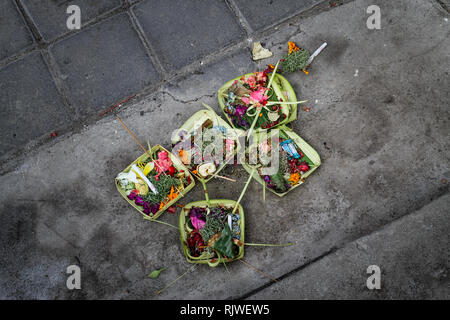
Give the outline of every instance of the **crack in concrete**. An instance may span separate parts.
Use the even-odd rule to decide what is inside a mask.
[[[167,91],[161,91],[162,94],[166,94],[174,100],[174,101],[179,102],[183,104],[188,104],[193,102],[197,102],[201,99],[207,97],[211,98],[215,96],[215,93],[211,94],[206,94],[194,99],[188,100],[183,100],[176,97],[174,95]]]

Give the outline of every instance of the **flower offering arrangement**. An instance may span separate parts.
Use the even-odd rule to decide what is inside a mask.
[[[180,160],[160,145],[155,145],[149,152],[152,157],[145,153],[132,163],[115,178],[116,186],[121,195],[136,209],[147,218],[153,220],[157,218],[190,190],[194,187],[195,183],[194,179],[186,167],[182,164]]]

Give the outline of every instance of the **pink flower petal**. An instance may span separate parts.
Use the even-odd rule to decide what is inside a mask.
[[[191,216],[191,222],[195,229],[199,230],[203,228],[206,223],[206,222],[200,219],[195,216]]]

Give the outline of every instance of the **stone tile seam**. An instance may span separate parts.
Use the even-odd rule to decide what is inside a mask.
[[[199,58],[198,60],[168,74],[157,83],[144,88],[136,92],[136,96],[133,100],[134,103],[141,102],[151,94],[152,90],[160,89],[165,83],[179,79],[201,68],[203,64],[207,65],[221,59],[229,57],[244,48],[251,50],[247,39],[243,39],[238,42],[222,47],[219,51],[211,53]],[[4,61],[0,61],[0,70],[8,65],[21,60],[28,55],[37,50],[46,50],[57,42],[58,42],[82,32],[87,28],[92,26],[114,16],[127,11],[130,16],[130,8],[144,1],[140,0],[130,5],[128,1],[124,2],[122,7],[115,10],[106,16],[100,16],[78,31],[68,33],[45,44],[40,47],[36,46],[11,59],[7,59],[6,65]],[[294,16],[284,19],[278,24],[273,25],[268,29],[256,32],[251,36],[262,37],[271,33],[276,26],[282,26],[286,24],[291,20],[301,17],[304,15],[310,15],[309,11],[300,9]],[[59,93],[62,94],[62,99],[69,104],[68,109],[73,111],[73,107],[68,97],[63,94],[66,90],[62,79],[54,77],[59,77],[59,73],[48,70],[51,74]],[[93,114],[81,119],[76,112],[72,116],[78,121],[89,124],[95,123],[98,119],[97,115]],[[25,151],[28,153],[46,144],[46,142],[42,142],[32,147],[32,149]],[[311,15],[316,15],[334,8],[327,6]],[[11,161],[15,161],[16,155],[3,161],[1,167]],[[132,103],[127,103],[121,106],[122,111],[127,109]],[[318,7],[328,2],[324,1],[315,5],[314,8]],[[49,65],[55,64],[50,60],[45,63]],[[339,1],[352,2],[358,0],[341,0]],[[20,156],[24,152],[14,152]],[[64,128],[57,128],[65,132]],[[76,126],[76,122],[73,125],[68,127]],[[2,174],[9,171],[5,170]],[[18,2],[21,0],[13,0]],[[49,56],[53,59],[50,53]],[[33,140],[38,140],[38,137]]]
[[[231,12],[235,18],[236,21],[247,36],[247,37],[251,35],[254,31],[243,14],[234,1],[235,0],[224,0]]]
[[[144,30],[134,12],[133,9],[136,4],[132,4],[134,5],[128,10],[129,17],[132,23],[132,25],[145,49],[157,72],[161,81],[165,80],[167,74],[167,70],[164,67],[155,50],[145,34]]]

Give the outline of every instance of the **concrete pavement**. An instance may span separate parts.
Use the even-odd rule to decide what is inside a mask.
[[[223,268],[200,266],[159,296],[155,293],[190,267],[183,257],[176,230],[145,221],[121,197],[114,187],[114,176],[142,153],[111,114],[98,120],[87,112],[86,120],[75,110],[84,104],[72,104],[72,98],[62,90],[78,68],[70,68],[80,62],[80,57],[67,64],[66,79],[53,76],[44,52],[33,52],[20,57],[43,78],[39,82],[51,98],[37,101],[48,108],[56,120],[70,127],[79,120],[80,126],[62,132],[58,137],[8,156],[3,164],[0,182],[0,221],[1,227],[0,298],[74,299],[113,298],[155,299],[300,298],[449,298],[448,219],[448,198],[450,174],[449,125],[449,34],[448,13],[438,1],[427,0],[371,1],[361,0],[303,11],[306,7],[297,8],[279,25],[269,19],[266,27],[244,17],[247,11],[240,1],[227,2],[240,31],[231,31],[241,41],[220,45],[219,53],[192,62],[167,56],[167,61],[144,59],[145,52],[157,52],[142,34],[123,38],[127,43],[142,44],[143,51],[131,50],[130,54],[149,68],[110,86],[133,94],[133,80],[144,86],[137,99],[119,109],[119,114],[141,140],[170,147],[168,132],[180,126],[205,102],[218,111],[216,91],[225,82],[240,74],[264,68],[266,64],[276,62],[287,49],[287,41],[294,41],[311,52],[326,40],[330,46],[315,60],[308,76],[303,73],[287,75],[299,98],[309,100],[310,113],[301,109],[293,129],[314,147],[322,157],[322,166],[301,186],[283,199],[269,193],[263,204],[261,185],[250,183],[245,199],[247,241],[273,243],[295,242],[295,246],[284,248],[247,247],[244,260],[282,281],[276,284],[239,261],[229,265],[231,278]],[[27,87],[14,82],[26,83],[21,62],[8,60],[0,73],[6,73],[8,95],[3,95],[2,105],[30,108],[33,97],[16,98],[14,84],[26,92]],[[107,104],[104,91],[98,98],[90,98],[91,83],[104,87],[111,75],[87,67],[86,72],[93,72],[71,92],[96,105],[88,107],[97,112]],[[98,24],[93,23],[78,33],[61,36],[60,41],[69,43],[77,37],[89,46],[98,28],[131,13],[114,9]],[[377,258],[386,278],[379,293],[364,288],[366,264]],[[215,180],[208,184],[210,197],[236,199],[244,183]],[[78,264],[82,272],[82,290],[69,291],[66,287],[66,266]],[[382,30],[367,30],[365,9],[372,4],[378,4],[382,11]],[[249,49],[253,41],[262,41],[274,54],[273,58],[253,63]],[[178,69],[158,86],[146,83],[168,65]],[[245,179],[248,175],[239,166],[228,166],[224,174]],[[24,129],[21,139],[26,142],[53,127],[44,126],[31,135]],[[203,199],[201,188],[196,187],[181,203]],[[145,278],[156,267],[167,267],[157,280]],[[160,219],[175,224],[178,216],[165,213]],[[107,69],[107,59],[86,61]],[[408,270],[408,276],[396,274],[397,270]],[[49,66],[49,76],[38,69]],[[199,44],[199,56],[207,54]],[[136,21],[131,20],[131,28],[136,28]],[[2,120],[2,128],[11,122]]]

